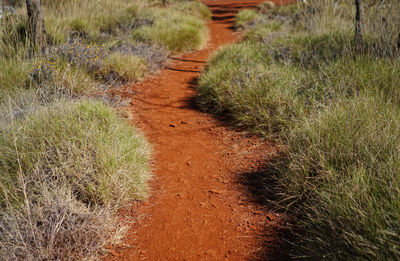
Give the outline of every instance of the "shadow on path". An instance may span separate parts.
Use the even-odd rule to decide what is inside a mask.
[[[272,164],[279,159],[279,151],[275,155],[270,158],[266,155],[262,157],[262,161],[255,165],[253,169],[248,169],[240,171],[236,174],[236,179],[235,181],[238,185],[240,191],[242,192],[239,199],[244,204],[253,204],[259,212],[258,214],[267,218],[263,233],[257,237],[259,246],[258,251],[251,253],[248,260],[291,260],[290,255],[290,230],[293,229],[292,222],[286,213],[278,210],[276,203],[279,198],[275,189],[276,185]],[[235,130],[238,134],[242,133],[246,133],[246,129],[237,127],[232,124],[228,115],[215,115],[211,114],[213,118],[217,121],[219,126],[226,128]],[[198,104],[198,96],[193,96],[184,100],[187,108],[204,113]],[[200,75],[199,77],[194,77],[190,83],[190,88],[196,90]]]
[[[245,131],[232,127],[228,118],[214,117],[201,113],[196,101],[196,94],[193,89],[196,84],[196,79],[211,53],[224,45],[234,42],[237,37],[230,29],[238,11],[243,8],[253,8],[263,0],[203,0],[211,6],[213,20],[208,24],[212,37],[204,50],[185,53],[171,59],[172,63],[156,77],[151,78],[131,87],[136,94],[125,94],[132,98],[129,110],[137,115],[131,120],[137,123],[154,146],[154,178],[151,183],[152,193],[147,201],[133,205],[129,212],[141,217],[132,228],[132,232],[123,242],[134,247],[118,249],[115,257],[109,260],[278,260],[287,260],[287,256],[281,243],[282,216],[274,210],[266,195],[273,195],[264,185],[267,181],[268,174],[260,164],[269,160],[267,154],[278,150],[275,145]]]

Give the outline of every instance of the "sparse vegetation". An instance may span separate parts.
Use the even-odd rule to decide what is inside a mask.
[[[165,6],[156,1],[104,0],[97,1],[63,0],[42,0],[43,15],[47,36],[40,48],[32,48],[29,38],[25,1],[15,0],[16,13],[9,13],[0,20],[0,229],[0,256],[6,260],[96,260],[107,251],[103,247],[119,242],[125,231],[125,226],[117,216],[118,208],[129,201],[136,199],[145,199],[147,192],[147,183],[150,176],[149,163],[149,146],[138,130],[124,122],[112,106],[123,106],[104,96],[101,91],[123,84],[140,80],[147,74],[155,73],[165,66],[169,53],[192,50],[204,45],[208,35],[204,22],[211,17],[208,9],[198,1],[175,1]],[[122,104],[121,98],[114,98]]]
[[[213,57],[198,84],[199,97],[198,102],[202,108],[213,113],[229,116],[233,123],[278,140],[289,148],[273,166],[277,183],[276,190],[281,197],[280,206],[292,212],[301,228],[292,244],[295,257],[302,258],[344,260],[360,259],[395,260],[400,258],[398,243],[400,238],[399,215],[399,191],[398,148],[400,144],[397,133],[400,116],[398,85],[400,65],[397,44],[400,25],[399,4],[394,2],[379,4],[369,3],[364,10],[363,39],[361,46],[354,39],[354,23],[356,11],[353,1],[339,1],[335,8],[334,1],[308,1],[307,5],[301,4],[276,8],[269,11],[242,11],[237,18],[237,25],[244,30],[243,42],[223,48]]]

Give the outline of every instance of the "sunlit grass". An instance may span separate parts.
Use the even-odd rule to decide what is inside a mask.
[[[3,257],[11,258],[36,259],[40,258],[49,259],[72,258],[78,254],[89,257],[111,240],[117,239],[119,232],[115,234],[119,222],[110,216],[115,214],[116,208],[128,200],[145,198],[147,194],[147,182],[150,177],[149,162],[149,147],[143,136],[121,119],[117,115],[111,108],[99,102],[83,101],[79,102],[58,102],[50,106],[42,107],[18,120],[0,126],[0,205],[3,213],[0,217],[1,227],[8,227],[7,232],[1,231],[0,251]],[[71,231],[66,232],[57,228],[59,226]],[[16,223],[10,220],[13,214]],[[63,247],[56,246],[63,241]],[[55,209],[48,209],[49,204]]]
[[[280,197],[278,206],[293,214],[299,227],[290,243],[295,258],[341,260],[397,260],[400,256],[398,245],[400,234],[399,218],[400,214],[399,204],[400,200],[399,153],[400,141],[398,133],[400,114],[399,104],[400,100],[399,83],[400,64],[398,59],[399,51],[397,47],[400,6],[392,1],[392,6],[371,5],[365,12],[364,45],[357,52],[354,46],[354,12],[353,2],[341,1],[335,9],[333,1],[309,1],[307,5],[301,4],[265,10],[242,11],[237,17],[237,25],[244,29],[244,41],[222,49],[210,61],[198,84],[198,102],[201,108],[213,113],[227,116],[234,125],[244,127],[280,142],[287,148],[271,167],[278,185],[274,188]]]
[[[209,39],[205,24],[210,15],[208,8],[196,1],[174,2],[165,7],[154,1],[124,0],[42,0],[47,38],[47,45],[32,49],[28,41],[25,1],[14,0],[18,7],[15,13],[0,20],[0,234],[0,259],[15,260],[97,260],[106,252],[105,247],[119,243],[126,230],[117,213],[118,208],[134,200],[146,199],[148,189],[150,152],[149,145],[139,131],[119,117],[112,105],[104,95],[104,90],[143,79],[148,74],[155,73],[164,67],[170,53],[198,49]]]

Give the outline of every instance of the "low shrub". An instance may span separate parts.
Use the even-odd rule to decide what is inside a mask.
[[[42,192],[38,195],[32,193],[28,195],[27,206],[21,206],[15,207],[9,206],[3,208],[0,214],[0,234],[2,237],[0,241],[0,255],[6,260],[94,260],[105,253],[101,250],[108,244],[112,244],[119,243],[121,237],[126,231],[126,227],[120,225],[115,215],[111,215],[109,210],[105,210],[101,208],[88,208],[81,203],[76,201],[71,192],[63,188],[55,190],[50,190],[45,186],[38,186]]]
[[[103,45],[92,43],[87,44],[79,41],[75,41],[72,43],[68,43],[55,46],[48,49],[46,57],[50,62],[53,62],[60,58],[65,59],[66,62],[73,66],[83,68],[90,72],[93,72],[99,69],[102,65],[102,59],[107,56],[108,53],[106,49]]]
[[[0,45],[1,65],[0,94],[0,102],[9,96],[13,97],[19,88],[43,88],[42,94],[49,90],[52,97],[56,88],[64,97],[66,93],[72,97],[90,94],[93,90],[95,75],[99,79],[111,83],[125,83],[130,80],[139,80],[145,72],[155,72],[164,67],[170,52],[186,51],[201,48],[206,42],[208,35],[204,20],[209,17],[209,11],[206,6],[196,1],[175,2],[167,7],[160,7],[138,1],[120,0],[116,1],[106,0],[96,1],[87,1],[78,5],[76,1],[43,1],[43,7],[49,46],[45,47],[46,53],[32,53],[27,60],[26,54],[31,51],[26,40],[26,10],[20,9],[3,19],[4,25],[0,30]],[[113,57],[118,55],[135,67],[123,70],[121,62],[118,68],[112,69],[110,64],[114,62],[114,67],[118,65]],[[73,76],[77,79],[83,80],[79,86],[71,87],[71,83],[77,83]],[[128,59],[123,55],[129,55],[137,57]],[[107,86],[103,83],[97,83],[97,87]],[[83,88],[84,84],[88,84],[88,88]],[[140,61],[138,57],[142,58],[146,62]],[[49,96],[48,100],[54,99]],[[145,62],[147,69],[143,66]]]
[[[43,3],[46,28],[51,38],[68,40],[69,38],[79,37],[98,42],[106,40],[109,41],[118,38],[124,37],[128,34],[127,30],[131,28],[139,9],[138,1],[117,0],[119,1],[101,0],[99,1],[87,1],[83,2],[71,1],[51,1]],[[59,16],[60,12],[62,12],[63,16]],[[140,4],[141,7],[145,4]]]
[[[29,76],[29,80],[27,84],[30,89],[35,89],[36,93],[41,97],[42,103],[47,100],[51,101],[58,98],[75,98],[83,96],[88,96],[94,93],[98,86],[93,76],[92,76],[86,71],[79,67],[70,66],[72,65],[61,58],[56,60],[42,60],[32,67]]]

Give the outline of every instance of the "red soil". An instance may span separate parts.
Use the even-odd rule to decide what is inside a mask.
[[[239,37],[231,30],[235,15],[240,9],[255,7],[261,0],[204,0],[213,12],[213,20],[208,23],[211,38],[205,50],[184,54],[173,58],[168,68],[163,70],[156,78],[150,78],[139,84],[120,90],[123,96],[131,97],[133,105],[127,109],[134,115],[133,123],[141,128],[154,148],[154,158],[153,163],[154,177],[151,183],[151,197],[145,202],[136,202],[130,211],[138,220],[125,240],[131,247],[111,250],[110,260],[213,260],[282,259],[283,250],[276,247],[279,242],[279,229],[282,223],[282,217],[268,210],[260,195],[262,186],[257,182],[266,175],[256,170],[277,152],[277,148],[260,138],[236,131],[209,115],[199,111],[194,104],[196,93],[193,87],[193,82],[204,67],[209,56],[219,47],[236,41]]]

